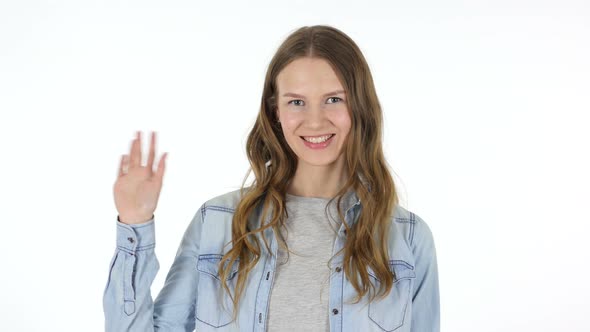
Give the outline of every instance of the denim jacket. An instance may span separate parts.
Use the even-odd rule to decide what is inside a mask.
[[[271,228],[264,231],[273,254],[269,255],[262,241],[262,256],[248,277],[236,321],[231,320],[232,309],[230,296],[226,292],[218,293],[222,289],[217,269],[218,263],[231,244],[231,232],[232,216],[241,195],[238,189],[213,198],[202,204],[187,227],[164,285],[154,302],[150,293],[151,284],[160,266],[154,251],[155,243],[154,217],[144,224],[128,225],[117,220],[116,237],[117,246],[111,261],[103,299],[106,331],[235,331],[266,331],[270,296],[275,276],[278,246]],[[390,240],[388,245],[390,270],[397,276],[390,292],[385,298],[367,303],[368,295],[355,305],[350,303],[356,292],[345,276],[342,266],[342,252],[331,261],[328,313],[330,332],[371,331],[428,332],[440,330],[440,312],[437,258],[432,234],[428,225],[416,214],[398,206],[391,220]],[[344,211],[345,221],[351,227],[358,218],[362,205],[355,193]],[[345,227],[341,225],[333,246],[333,255],[343,247],[346,239]],[[231,289],[235,285],[238,266],[236,261],[227,280]],[[370,281],[378,287],[380,282],[369,266]],[[256,226],[260,226],[261,209],[257,208],[253,221]]]

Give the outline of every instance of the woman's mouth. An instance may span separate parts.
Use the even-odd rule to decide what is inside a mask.
[[[314,149],[322,149],[328,146],[335,135],[336,134],[325,134],[327,135],[313,136],[300,136],[307,147]]]

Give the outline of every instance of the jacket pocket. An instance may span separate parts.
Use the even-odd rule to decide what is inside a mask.
[[[196,319],[203,323],[216,328],[221,327],[230,323],[232,319],[233,309],[233,304],[229,295],[223,288],[221,280],[218,271],[218,266],[222,258],[222,254],[204,254],[198,256],[197,267],[199,274],[199,278],[197,294],[196,313]],[[238,271],[238,260],[232,266],[231,272],[227,279],[227,285],[233,293],[235,288],[235,284],[237,280],[236,276]]]
[[[382,299],[376,299],[369,304],[368,313],[370,319],[384,331],[394,331],[403,325],[406,314],[407,307],[410,300],[410,295],[412,279],[416,277],[414,266],[402,260],[390,260],[389,265],[390,269],[394,274],[394,282],[390,292]],[[369,267],[369,274],[375,283],[376,289],[380,288],[380,281]]]

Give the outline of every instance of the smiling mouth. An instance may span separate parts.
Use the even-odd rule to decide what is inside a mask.
[[[336,135],[332,133],[332,134],[321,135],[317,136],[300,136],[303,140],[311,143],[315,143],[316,144],[325,142],[334,136]]]

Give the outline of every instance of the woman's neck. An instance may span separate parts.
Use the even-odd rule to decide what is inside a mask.
[[[336,162],[326,166],[316,166],[303,163],[299,163],[297,170],[290,183],[287,192],[292,195],[310,197],[331,198],[335,196],[339,190],[343,187],[346,182],[348,175],[342,162]]]

